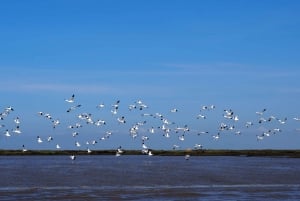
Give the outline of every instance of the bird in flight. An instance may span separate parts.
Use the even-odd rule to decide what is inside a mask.
[[[66,102],[70,103],[74,103],[74,101],[75,95],[73,94],[69,99],[65,99]]]

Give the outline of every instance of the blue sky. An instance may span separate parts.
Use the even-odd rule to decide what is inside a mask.
[[[140,149],[142,143],[141,136],[148,136],[147,147],[155,149],[171,149],[175,143],[182,149],[193,148],[196,143],[208,149],[299,149],[300,131],[300,122],[293,119],[300,116],[299,54],[300,50],[300,3],[296,1],[119,1],[57,1],[1,1],[0,6],[0,43],[1,96],[0,110],[4,111],[6,107],[12,106],[15,110],[2,120],[0,143],[1,149],[20,149],[23,144],[29,149],[55,149],[55,144],[60,144],[63,149],[114,149],[120,145],[126,149]],[[163,124],[159,119],[140,116],[144,113],[160,113],[174,124],[169,125],[171,138],[163,137],[163,131],[157,128]],[[82,113],[92,113],[93,120],[106,119],[107,125],[99,127],[87,124],[76,117]],[[36,114],[40,111],[51,114],[54,119],[59,119],[60,123],[54,130],[50,121]],[[143,110],[128,111],[128,106],[140,99],[149,107]],[[147,121],[139,130],[138,136],[134,139],[130,136],[129,130],[135,123]],[[83,127],[76,130],[80,134],[76,137],[72,137],[73,130],[66,127],[77,122],[83,123]],[[240,119],[235,121],[223,117],[225,109],[231,109]],[[257,141],[257,136],[279,127],[282,131]],[[15,127],[15,117],[20,117],[22,134],[15,134],[11,132]],[[187,124],[191,131],[184,133],[185,141],[177,140],[183,133],[174,130]],[[118,114],[112,115],[110,106],[120,99]],[[219,131],[221,122],[229,126],[235,125],[235,130]],[[271,116],[277,117],[274,121],[258,124],[259,118],[267,118]],[[202,105],[216,105],[214,110],[200,112]],[[109,139],[99,140],[107,130],[113,132]],[[75,93],[75,103],[71,104],[63,101]],[[79,103],[81,107],[69,113],[65,110]],[[126,124],[119,124],[116,119],[123,116],[127,119]],[[96,145],[87,145],[85,141],[98,140]],[[246,121],[251,121],[255,124],[250,128],[245,127]],[[39,144],[36,140],[37,136],[43,137],[44,142]],[[95,106],[103,102],[106,106],[100,110]],[[257,113],[264,108],[268,109],[261,117]],[[147,132],[152,126],[156,128],[155,134]],[[221,137],[218,141],[212,138],[219,132]],[[199,114],[205,115],[207,119],[196,119]],[[286,124],[282,124],[277,120],[287,118]],[[4,136],[7,129],[12,133],[10,137]],[[53,141],[47,143],[47,136],[53,136]],[[82,147],[75,147],[75,141],[81,142]],[[177,114],[169,111],[174,108],[178,108]],[[201,130],[210,133],[198,135]],[[241,131],[241,135],[235,135],[236,131]]]

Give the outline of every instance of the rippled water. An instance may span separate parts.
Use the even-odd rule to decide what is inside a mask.
[[[192,156],[189,161],[180,156],[173,157],[163,156],[120,156],[122,157],[86,155],[77,157],[76,161],[71,161],[68,156],[0,156],[0,200],[300,200],[300,159],[260,157],[201,157]]]

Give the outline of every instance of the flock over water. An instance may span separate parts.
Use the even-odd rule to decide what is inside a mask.
[[[75,93],[64,100],[66,107],[65,113],[71,116],[75,117],[76,121],[68,124],[67,129],[70,134],[70,141],[73,145],[74,149],[86,149],[88,154],[92,152],[95,145],[100,141],[107,141],[116,132],[106,126],[109,124],[114,124],[117,126],[121,126],[122,132],[127,133],[130,138],[135,139],[140,145],[141,152],[149,155],[153,155],[151,147],[148,142],[154,135],[160,135],[164,139],[176,138],[177,139],[170,149],[180,149],[180,142],[185,141],[186,137],[190,135],[202,136],[203,135],[210,136],[212,140],[220,140],[223,136],[229,133],[238,136],[243,135],[243,131],[257,125],[263,125],[264,130],[256,133],[253,139],[259,142],[275,135],[284,132],[283,127],[289,119],[286,117],[281,118],[271,115],[264,114],[268,111],[265,107],[259,111],[255,111],[256,118],[252,121],[246,121],[237,125],[237,122],[241,121],[238,114],[231,108],[222,110],[222,121],[220,121],[215,131],[203,130],[192,128],[187,124],[182,125],[178,122],[172,121],[172,115],[181,111],[177,108],[170,108],[167,114],[163,114],[158,112],[150,112],[149,106],[142,100],[137,100],[126,106],[119,100],[109,104],[100,103],[94,106],[98,112],[105,109],[111,113],[113,123],[105,119],[95,117],[92,113],[79,110],[83,105],[77,103]],[[13,116],[15,110],[13,106],[3,108],[0,114],[0,128],[4,138],[10,139],[12,135],[22,135],[22,119],[18,116]],[[42,111],[36,111],[36,118],[42,118],[49,122],[51,126],[54,130],[62,126],[60,118],[55,118],[52,114]],[[192,117],[198,121],[207,121],[208,117],[208,113],[212,112],[216,109],[216,105],[203,105],[199,107],[198,114]],[[41,134],[36,136],[36,143],[41,144],[49,142],[55,144],[55,149],[60,150],[64,149],[62,145],[55,141],[55,135],[45,136]],[[89,127],[93,130],[102,129],[100,135],[96,135],[91,139],[79,140],[78,136],[84,135],[81,131],[81,127]],[[120,106],[128,108],[128,113],[138,111],[138,117],[133,124],[131,118],[119,111]],[[120,146],[116,147],[116,156],[121,156],[124,151],[122,147],[122,142],[120,142]],[[196,142],[189,146],[194,149],[202,149],[206,146]],[[6,124],[6,122],[13,120],[14,128],[9,128],[12,124]],[[300,117],[292,117],[291,121],[300,121]],[[26,153],[27,147],[24,143],[21,148]],[[76,156],[70,157],[74,160]],[[130,121],[127,120],[129,117]]]

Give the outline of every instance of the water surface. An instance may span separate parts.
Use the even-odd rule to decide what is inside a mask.
[[[0,200],[128,200],[248,200],[300,200],[300,159],[279,157],[242,157],[220,156],[192,156],[189,161],[180,156],[123,156],[119,157],[98,155],[80,155],[75,161],[71,161],[68,156],[59,156],[0,156]]]

